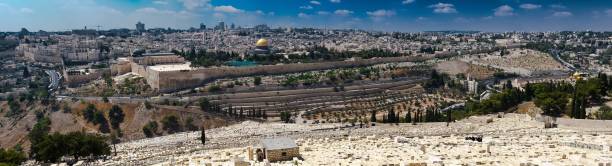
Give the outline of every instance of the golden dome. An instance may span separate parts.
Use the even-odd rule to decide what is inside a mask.
[[[256,46],[259,47],[267,47],[268,45],[268,41],[266,39],[262,38],[263,39],[259,39],[256,43]]]

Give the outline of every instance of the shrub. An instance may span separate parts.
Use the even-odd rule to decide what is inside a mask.
[[[178,119],[176,116],[172,115],[168,116],[167,116],[162,119],[162,129],[167,131],[170,135],[171,134],[182,131],[181,126],[178,121]]]
[[[151,121],[145,125],[142,130],[146,137],[150,138],[155,136],[156,135],[157,135],[158,126],[157,122],[153,121]]]
[[[25,153],[23,151],[12,149],[7,149],[7,150],[0,148],[0,165],[5,164],[9,166],[13,166],[20,165],[27,160]]]

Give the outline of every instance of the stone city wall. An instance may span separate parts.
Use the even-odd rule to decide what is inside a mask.
[[[111,74],[114,75],[120,75],[131,72],[132,70],[132,66],[130,62],[128,61],[121,61],[115,64],[112,64],[110,68],[111,70]]]
[[[148,76],[146,75],[147,73],[145,68],[146,66],[135,64],[137,63],[130,63],[131,67],[131,72],[135,73],[144,77],[144,76]]]
[[[142,73],[147,72],[147,79],[151,87],[161,92],[169,92],[189,88],[194,88],[212,80],[221,78],[240,77],[258,75],[270,75],[291,73],[339,68],[361,67],[384,63],[414,61],[423,61],[431,58],[429,57],[414,57],[392,57],[384,58],[364,59],[352,61],[342,61],[315,63],[302,63],[278,65],[271,65],[247,67],[224,67],[200,68],[191,70],[177,71],[148,72],[145,69]],[[132,71],[139,74],[137,71]]]
[[[101,77],[105,73],[111,74],[111,70],[109,68],[104,68],[106,69],[90,70],[88,74],[69,74],[65,69],[63,73],[65,81],[67,85],[72,87],[95,80]]]

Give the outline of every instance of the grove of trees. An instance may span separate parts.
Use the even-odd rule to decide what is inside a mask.
[[[534,83],[527,84],[522,91],[516,88],[507,88],[501,92],[493,94],[488,99],[477,101],[468,101],[462,116],[478,114],[485,114],[506,111],[524,101],[533,101],[538,107],[542,109],[545,115],[554,116],[568,115],[573,118],[582,119],[588,118],[585,109],[589,107],[603,104],[603,97],[609,94],[612,86],[611,77],[604,74],[600,74],[596,77],[585,80],[579,80],[574,84],[566,82],[556,82]]]
[[[49,163],[54,163],[59,161],[63,156],[70,156],[77,160],[81,158],[88,158],[92,159],[107,155],[110,155],[110,147],[106,137],[93,134],[89,134],[82,132],[72,132],[65,134],[57,133],[49,134],[51,121],[46,116],[38,121],[28,135],[31,143],[30,156],[36,160]]]

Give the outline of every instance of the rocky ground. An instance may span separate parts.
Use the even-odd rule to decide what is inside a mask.
[[[569,71],[562,64],[557,61],[551,56],[545,53],[533,50],[527,49],[509,49],[509,55],[499,56],[499,51],[494,53],[482,54],[467,56],[460,60],[468,63],[497,68],[502,69],[507,72],[516,73],[525,76],[529,76],[533,74],[545,72],[556,71]]]
[[[507,114],[499,117],[495,115],[473,117],[450,124],[447,128],[446,123],[425,123],[416,125],[404,124],[395,125],[383,124],[368,128],[348,127],[343,124],[322,124],[316,125],[246,122],[206,131],[207,141],[205,146],[199,140],[200,132],[189,132],[117,144],[117,154],[104,161],[97,161],[94,165],[204,165],[208,163],[215,165],[230,165],[239,160],[244,160],[253,165],[268,165],[267,162],[248,161],[247,146],[258,147],[258,143],[261,138],[280,137],[289,137],[296,140],[303,160],[288,161],[270,164],[278,165],[370,165],[425,163],[429,165],[450,165],[467,163],[472,164],[499,165],[519,165],[528,163],[542,165],[597,165],[601,163],[612,163],[610,155],[610,146],[612,142],[612,128],[581,128],[561,126],[555,129],[543,129],[543,123],[530,116],[523,114]],[[483,136],[482,142],[466,140],[465,136]]]

